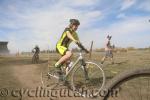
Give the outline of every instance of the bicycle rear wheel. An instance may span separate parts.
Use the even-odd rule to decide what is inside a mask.
[[[39,63],[39,55],[37,55],[35,61],[37,63]]]
[[[58,76],[56,76],[56,72],[54,68],[50,68],[48,72],[48,70],[46,71],[41,72],[41,82],[43,87],[46,88],[51,88],[55,87],[58,83],[59,81],[58,80]]]
[[[81,96],[86,97],[92,97],[97,96],[100,91],[104,85],[105,81],[105,77],[104,72],[100,66],[95,63],[91,62],[86,62],[85,68],[87,72],[87,77],[85,76],[85,72],[83,66],[79,65],[81,66],[75,67],[77,68],[73,71],[72,76],[72,85],[73,91],[74,91],[80,94]],[[88,81],[87,79],[88,76]]]
[[[108,90],[107,95],[102,99],[105,100],[150,100],[150,68],[137,68],[139,69],[135,69],[128,71],[130,70],[123,72],[125,73],[122,73],[116,77],[115,77],[110,81],[108,85],[106,85],[106,90]]]

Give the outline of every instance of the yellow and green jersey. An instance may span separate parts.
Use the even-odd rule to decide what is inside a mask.
[[[67,37],[67,31],[69,31],[72,35],[74,38],[74,39],[79,40],[77,33],[72,31],[70,28],[66,28],[63,33],[60,39],[57,43],[57,45],[63,46],[67,48],[69,47],[69,44],[73,41]]]

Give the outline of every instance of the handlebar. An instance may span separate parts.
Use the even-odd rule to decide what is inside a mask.
[[[90,53],[89,52],[81,43],[76,43],[78,46],[80,48],[86,52],[86,53]]]

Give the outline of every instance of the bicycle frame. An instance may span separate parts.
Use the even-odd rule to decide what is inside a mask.
[[[80,61],[81,61],[81,66],[83,66],[85,73],[85,77],[88,78],[87,75],[87,71],[85,70],[84,63],[85,63],[82,55],[82,50],[80,50],[79,56],[75,62],[75,64],[74,62],[71,68],[67,74],[62,77],[67,78],[71,72]],[[53,75],[50,73],[47,74],[57,79],[59,79],[57,76]]]
[[[80,50],[79,56],[76,61],[75,61],[71,67],[71,68],[68,73],[63,77],[66,78],[67,78],[76,65],[81,61],[84,61],[82,54],[82,50]],[[82,66],[82,63],[81,64]]]
[[[48,86],[45,83],[49,83],[51,80],[48,80],[49,79],[55,80],[51,82],[53,85],[56,85],[53,88],[56,87],[57,85],[59,85],[59,82],[61,83],[60,81],[66,82],[67,81],[67,82],[70,81],[72,83],[70,84],[72,86],[73,91],[76,91],[77,93],[80,93],[80,91],[78,91],[78,88],[80,88],[80,86],[78,86],[76,87],[76,81],[78,81],[78,77],[79,77],[79,80],[80,80],[80,76],[81,76],[81,80],[82,82],[81,83],[84,83],[81,85],[86,86],[88,88],[88,87],[91,87],[92,84],[91,83],[94,80],[96,80],[96,81],[93,82],[97,82],[97,79],[98,79],[98,81],[101,83],[98,83],[98,85],[96,87],[94,87],[96,89],[99,91],[95,93],[94,95],[97,95],[104,85],[105,82],[105,76],[103,71],[102,68],[97,64],[93,62],[90,62],[88,61],[88,62],[85,61],[82,51],[83,49],[81,49],[79,53],[77,53],[77,56],[73,64],[72,64],[72,66],[70,66],[70,70],[69,71],[65,73],[65,72],[61,74],[58,73],[55,68],[53,68],[51,70],[49,69],[49,72],[48,73],[45,73],[45,71],[41,73],[42,77],[41,79],[43,86]],[[99,72],[98,73],[97,72],[95,73],[95,70],[97,70],[98,69]],[[95,76],[95,75],[98,75],[99,77],[96,76],[96,77],[93,77],[93,75]],[[97,69],[93,69],[93,67],[95,68],[97,68]],[[92,72],[92,77],[89,76],[91,75]],[[46,76],[46,78],[44,78],[43,76]],[[102,76],[102,81],[100,80]],[[43,80],[46,79],[46,82]],[[89,69],[92,68],[92,70]],[[66,70],[63,70],[63,71],[66,71]],[[99,74],[99,73],[102,73],[102,74]],[[93,80],[92,80],[92,77],[93,77]],[[94,83],[93,85],[96,84]],[[90,84],[89,86],[87,85]],[[49,81],[49,82],[47,82],[47,81]],[[82,93],[80,95],[82,95]],[[90,67],[93,66],[93,67]],[[93,71],[93,72],[90,71]],[[84,96],[84,93],[83,96]],[[78,75],[80,75],[78,76]],[[103,75],[101,76],[101,75]],[[77,80],[76,79],[77,78]],[[50,67],[49,67],[50,68]],[[43,73],[44,73],[44,74]],[[95,73],[95,74],[94,73]],[[75,83],[74,83],[75,82]],[[77,82],[78,83],[78,82]],[[80,83],[80,82],[79,82]],[[77,84],[78,85],[78,84]],[[93,87],[92,88],[93,88]],[[98,89],[97,88],[98,88]]]

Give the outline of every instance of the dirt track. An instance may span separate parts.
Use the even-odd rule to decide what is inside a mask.
[[[47,96],[45,96],[40,92],[45,90],[42,87],[42,85],[40,79],[40,75],[41,71],[46,69],[47,67],[47,61],[41,61],[40,64],[31,64],[31,58],[29,57],[1,57],[0,60],[0,90],[1,88],[0,100],[53,100],[68,100],[72,99],[77,100],[85,100],[85,98],[74,97],[73,95],[69,95],[72,97],[62,97],[60,98],[59,90],[56,90],[52,91],[53,93]],[[61,86],[56,88],[58,89],[63,88],[67,89],[67,87]],[[70,89],[69,92],[72,92]],[[6,91],[7,88],[7,93]],[[38,90],[38,94],[37,92]],[[56,93],[57,92],[59,93]],[[43,96],[40,96],[41,95]]]

